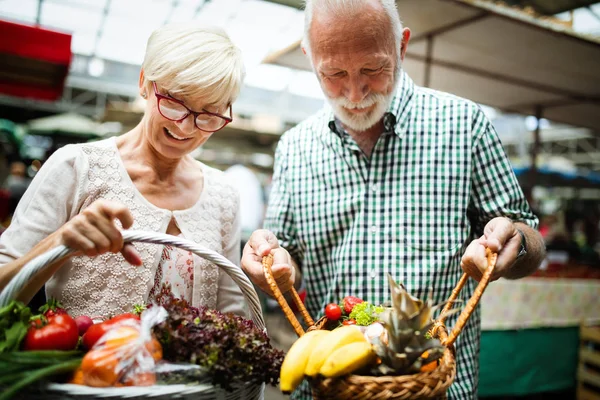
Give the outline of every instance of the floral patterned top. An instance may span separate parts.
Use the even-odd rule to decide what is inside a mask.
[[[193,291],[194,275],[194,255],[192,252],[168,245],[163,248],[154,281],[154,285],[149,294],[149,300],[154,300],[156,295],[160,290],[163,284],[170,285],[174,296],[185,300],[191,303]],[[180,233],[179,237],[184,237]]]

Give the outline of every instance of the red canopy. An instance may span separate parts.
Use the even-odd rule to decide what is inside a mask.
[[[0,93],[21,97],[49,100],[56,100],[61,96],[71,60],[71,35],[63,33],[26,25],[0,20],[0,75]]]

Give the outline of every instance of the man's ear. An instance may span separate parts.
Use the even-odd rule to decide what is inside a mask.
[[[409,28],[404,28],[402,32],[402,41],[400,51],[401,60],[404,61],[405,56],[407,49],[408,44],[411,36],[411,32]]]

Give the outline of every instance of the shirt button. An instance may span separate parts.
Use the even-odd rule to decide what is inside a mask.
[[[373,192],[377,192],[378,190],[379,189],[377,184],[373,184],[371,187],[371,189]]]
[[[376,233],[377,231],[377,226],[373,225],[372,224],[371,231],[372,233]]]
[[[372,270],[370,276],[372,277],[370,278],[374,278],[376,277],[376,273],[375,270]]]

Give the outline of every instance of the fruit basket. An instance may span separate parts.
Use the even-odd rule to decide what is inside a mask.
[[[445,399],[447,390],[454,381],[456,373],[456,364],[454,343],[461,332],[478,303],[489,281],[495,267],[497,255],[486,248],[486,255],[488,267],[470,299],[466,304],[450,334],[445,325],[445,320],[468,278],[467,274],[463,274],[457,285],[453,290],[438,319],[431,322],[433,326],[429,332],[432,337],[439,340],[444,349],[439,365],[433,370],[404,375],[386,375],[380,376],[352,374],[329,378],[317,375],[309,379],[314,398],[319,400],[332,399],[348,400],[391,399],[415,400],[420,399]],[[272,256],[263,257],[263,268],[266,279],[273,292],[276,299],[298,336],[303,336],[305,332],[278,288],[271,271],[272,261]],[[308,327],[308,331],[323,330],[328,321],[325,316],[314,323],[297,293],[292,288],[291,292],[292,298]]]
[[[126,398],[130,399],[143,398],[183,398],[208,400],[217,399],[263,399],[264,384],[246,383],[237,384],[232,391],[226,391],[207,382],[196,382],[192,384],[162,385],[98,388],[72,384],[52,383],[46,384],[34,393],[26,393],[24,399],[29,395],[42,399],[63,399]],[[191,241],[170,235],[164,234],[135,231],[122,231],[124,241],[128,243],[137,242],[176,246],[182,249],[187,250],[213,263],[229,275],[240,288],[248,304],[252,321],[259,330],[266,332],[259,299],[253,286],[242,270],[223,256],[211,250],[205,248]],[[65,246],[59,246],[28,262],[22,269],[11,281],[0,294],[0,307],[6,306],[15,297],[26,283],[40,271],[49,266],[56,261],[74,252]]]

